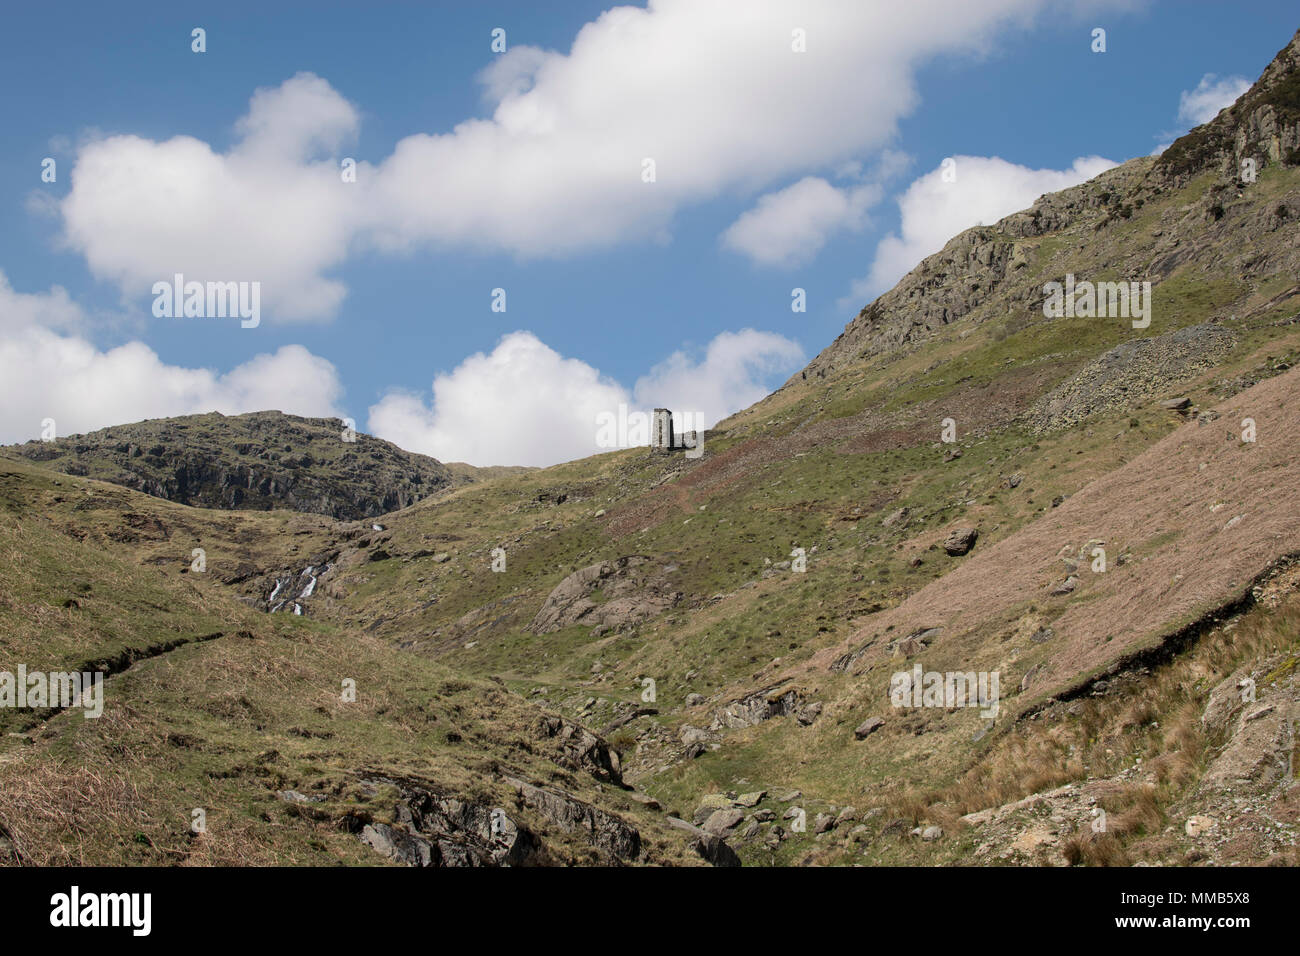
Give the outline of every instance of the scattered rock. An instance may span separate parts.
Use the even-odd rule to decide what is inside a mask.
[[[1048,593],[1053,596],[1063,596],[1071,593],[1076,589],[1079,579],[1074,575],[1070,575],[1062,582],[1051,588]]]
[[[628,798],[652,811],[658,811],[662,809],[661,804],[655,799],[646,794],[634,791],[627,793]]]
[[[717,809],[707,818],[702,827],[706,832],[721,835],[733,829],[743,821],[745,815],[740,809]]]
[[[294,790],[278,791],[279,798],[287,802],[298,804],[317,803],[322,802],[324,798],[320,796],[308,796]]]
[[[902,507],[888,514],[882,521],[882,526],[888,528],[907,523],[910,513],[909,508]]]
[[[859,740],[864,739],[884,725],[885,721],[881,718],[877,717],[873,717],[867,719],[856,728],[854,732],[855,738]]]
[[[699,728],[694,727],[690,725],[683,725],[679,732],[679,738],[683,744],[688,747],[692,746],[698,743],[702,744],[708,741],[709,737],[707,732]]]
[[[814,723],[817,718],[823,712],[823,704],[820,702],[813,702],[796,712],[796,719],[800,725],[809,726]]]
[[[957,528],[950,532],[942,544],[944,549],[950,556],[961,556],[967,554],[974,546],[978,537],[978,529],[966,526]]]
[[[692,838],[690,846],[700,857],[714,866],[737,867],[741,866],[741,860],[734,850],[718,835],[710,833],[683,820],[672,816],[664,818],[669,825],[686,833]]]

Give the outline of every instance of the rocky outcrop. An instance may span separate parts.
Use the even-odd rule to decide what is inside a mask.
[[[453,867],[543,865],[561,862],[565,854],[543,830],[534,830],[520,823],[518,810],[459,798],[442,791],[431,781],[379,774],[363,777],[362,784],[372,789],[395,788],[398,794],[390,823],[371,820],[360,825],[359,839],[392,861],[416,867]],[[507,775],[502,779],[516,794],[514,805],[531,811],[541,820],[565,834],[577,836],[610,863],[634,862],[641,856],[642,840],[639,831],[616,815],[592,805],[559,788],[531,784],[524,779]]]
[[[587,772],[597,779],[620,787],[624,786],[619,754],[602,738],[581,725],[555,715],[548,715],[541,719],[537,732],[540,738],[552,740],[558,746],[559,754],[555,759],[556,763],[569,769]]]
[[[394,823],[371,822],[364,825],[359,835],[361,840],[382,855],[396,862],[412,866],[441,867],[505,866],[547,862],[536,834],[516,824],[505,809],[461,800],[440,792],[427,783],[409,778],[376,776],[364,778],[363,783],[373,786],[389,785],[397,788],[399,796],[394,808]]]
[[[591,565],[570,574],[552,590],[530,626],[531,631],[540,635],[574,625],[592,626],[599,634],[609,630],[617,630],[650,618],[674,606],[682,597],[669,580],[671,569],[645,556],[633,555]]]
[[[157,497],[199,507],[244,510],[288,509],[346,519],[368,518],[399,509],[471,479],[457,476],[435,459],[405,451],[388,442],[361,433],[346,433],[344,423],[336,419],[309,419],[271,411],[232,416],[214,413],[123,425],[49,442],[31,442],[11,448],[13,452],[67,473],[106,480]]]
[[[716,713],[710,729],[716,731],[723,729],[743,729],[775,717],[791,715],[796,717],[802,725],[812,724],[823,709],[819,703],[804,705],[802,697],[797,691],[785,687],[785,681],[763,689],[729,703]]]
[[[1179,212],[1182,218],[1154,229],[1145,237],[1125,236],[1123,261],[1107,262],[1129,280],[1162,279],[1187,262],[1246,258],[1259,274],[1294,273],[1300,259],[1294,243],[1272,242],[1260,249],[1253,240],[1292,227],[1294,209],[1243,189],[1244,160],[1254,160],[1256,176],[1266,165],[1300,165],[1300,36],[1298,32],[1245,95],[1213,120],[1178,139],[1157,158],[1136,158],[1079,186],[1040,197],[1030,208],[960,233],[858,313],[835,340],[786,383],[786,387],[819,379],[874,356],[908,350],[991,302],[987,317],[1012,315],[1022,322],[1041,318],[1043,276],[1034,268],[1044,237],[1055,236],[1107,252],[1107,229],[1132,218],[1145,203],[1182,185],[1194,176],[1212,170],[1218,179],[1202,200]],[[1229,217],[1226,208],[1235,204],[1241,211]]]
[[[615,815],[584,802],[563,791],[550,787],[536,786],[520,779],[507,777],[507,781],[516,788],[523,804],[538,813],[549,822],[567,833],[576,833],[598,851],[618,861],[633,861],[640,855],[642,843],[639,831]]]
[[[1299,30],[1289,44],[1281,50],[1250,89],[1209,123],[1195,129],[1171,145],[1160,157],[1158,163],[1160,170],[1171,176],[1184,178],[1216,165],[1222,173],[1237,177],[1243,159],[1254,158],[1260,163],[1300,164],[1300,34]]]

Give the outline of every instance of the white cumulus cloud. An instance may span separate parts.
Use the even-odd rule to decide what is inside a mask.
[[[761,196],[753,208],[743,213],[722,235],[723,245],[747,256],[757,265],[790,267],[804,264],[812,260],[832,235],[841,230],[859,230],[865,223],[867,210],[880,199],[882,188],[875,183],[840,188],[819,177],[806,177],[784,189]]]
[[[54,419],[58,435],[73,434],[142,419],[217,411],[232,414],[269,409],[310,416],[337,416],[342,387],[333,364],[298,345],[287,345],[273,353],[261,354],[223,374],[209,369],[168,365],[147,345],[134,341],[105,351],[78,334],[60,334],[48,326],[74,327],[83,323],[82,311],[61,288],[37,294],[16,293],[0,272],[0,414],[0,442],[13,443],[41,436],[43,419]]]
[[[1194,89],[1182,91],[1179,104],[1178,119],[1189,126],[1194,127],[1210,121],[1223,109],[1232,105],[1252,84],[1247,78],[1239,76],[1219,77],[1212,73],[1206,73]]]
[[[343,262],[363,209],[358,193],[342,180],[338,161],[320,156],[356,133],[358,113],[321,78],[301,73],[273,90],[258,90],[238,128],[243,138],[225,155],[193,137],[180,136],[161,142],[124,134],[94,141],[80,148],[71,176],[71,188],[61,205],[65,244],[82,253],[95,276],[117,282],[128,302],[149,298],[152,284],[182,273],[188,281],[261,281],[263,306],[274,316],[288,320],[332,316],[347,293],[343,284],[322,274]]]
[[[634,388],[635,400],[644,408],[664,407],[689,413],[695,423],[710,427],[729,415],[752,404],[769,393],[763,379],[770,374],[790,372],[804,361],[804,354],[797,343],[778,334],[746,329],[737,332],[723,331],[706,346],[703,360],[696,362],[684,351],[675,352],[637,381]]]
[[[709,345],[698,363],[683,352],[675,353],[639,380],[632,392],[579,359],[565,358],[526,330],[505,335],[490,353],[475,353],[451,371],[434,377],[431,403],[409,392],[391,391],[369,410],[368,431],[403,447],[447,461],[466,461],[479,465],[502,464],[548,465],[597,453],[598,423],[601,413],[648,412],[654,407],[666,407],[700,417],[706,426],[762,397],[768,391],[762,380],[768,372],[784,372],[804,357],[798,345],[776,334],[745,330],[720,334]]]
[[[918,105],[914,71],[933,57],[987,52],[1003,30],[1027,24],[1042,9],[1071,10],[1059,0],[915,0],[901,5],[853,0],[747,0],[740,9],[734,0],[650,0],[646,7],[616,6],[579,29],[567,54],[519,44],[495,58],[479,77],[491,115],[466,119],[447,131],[413,132],[376,165],[359,164],[356,183],[341,182],[336,151],[358,133],[358,111],[321,77],[304,73],[254,95],[234,146],[224,153],[186,135],[160,141],[129,135],[97,139],[79,148],[62,212],[66,243],[83,255],[95,275],[118,283],[129,302],[178,271],[198,281],[260,280],[269,318],[317,318],[334,314],[347,290],[331,273],[358,246],[404,252],[417,245],[473,247],[527,256],[561,255],[618,242],[662,238],[679,209],[733,190],[753,190],[818,169],[834,168],[888,144],[900,119]],[[765,227],[792,202],[789,195],[736,230],[736,242],[766,256],[790,256]],[[852,215],[830,209],[803,236],[806,243]],[[655,160],[655,182],[643,182],[643,160]],[[806,52],[793,51],[795,31],[803,31]]]

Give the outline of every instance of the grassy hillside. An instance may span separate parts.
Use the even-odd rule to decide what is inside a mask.
[[[55,475],[30,464],[0,463],[0,669],[51,672],[90,669],[105,671],[103,717],[86,720],[80,708],[0,709],[0,857],[12,864],[372,864],[386,860],[360,838],[366,826],[399,823],[417,785],[487,814],[499,807],[532,842],[521,863],[699,863],[686,839],[625,794],[616,774],[598,765],[602,745],[567,736],[559,721],[490,681],[454,674],[443,664],[412,656],[364,633],[301,616],[263,613],[240,602],[222,570],[316,543],[334,522],[289,512],[223,513],[185,507],[89,479]],[[615,824],[638,833],[637,853],[611,854],[597,837]],[[464,819],[440,840],[448,847],[494,845]],[[517,781],[551,792],[560,809],[530,805]],[[203,573],[191,569],[191,545],[198,543],[213,557]],[[584,808],[600,827],[573,824],[574,807]],[[207,815],[203,833],[191,827],[196,808]],[[345,681],[353,682],[355,701],[345,700]]]
[[[374,519],[268,510],[213,512],[69,474],[75,442],[46,463],[0,459],[0,647],[6,659],[52,668],[106,662],[111,706],[103,717],[11,711],[0,761],[0,853],[27,862],[694,862],[923,864],[1296,863],[1300,824],[1296,763],[1300,518],[1291,506],[1300,437],[1300,166],[1265,149],[1256,182],[1239,182],[1237,148],[1254,149],[1287,100],[1300,34],[1251,96],[1182,143],[1171,161],[1139,158],[991,226],[966,231],[855,318],[841,337],[777,392],[710,430],[702,459],[629,449],[545,469],[497,471]],[[1044,284],[1066,276],[1151,282],[1153,319],[1044,317]],[[999,674],[997,714],[970,707],[893,705],[892,677],[919,664],[924,671]],[[192,808],[208,808],[208,835],[187,830]],[[356,703],[339,699],[346,679],[357,681]]]

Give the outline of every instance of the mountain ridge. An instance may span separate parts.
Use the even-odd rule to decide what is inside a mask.
[[[275,410],[228,416],[216,412],[113,426],[88,433],[0,448],[0,453],[16,455],[69,474],[101,478],[159,497],[197,506],[224,509],[264,510],[280,507],[342,519],[376,517],[489,475],[509,473],[513,470],[479,469],[461,464],[448,465],[347,427],[342,420],[292,416]]]

